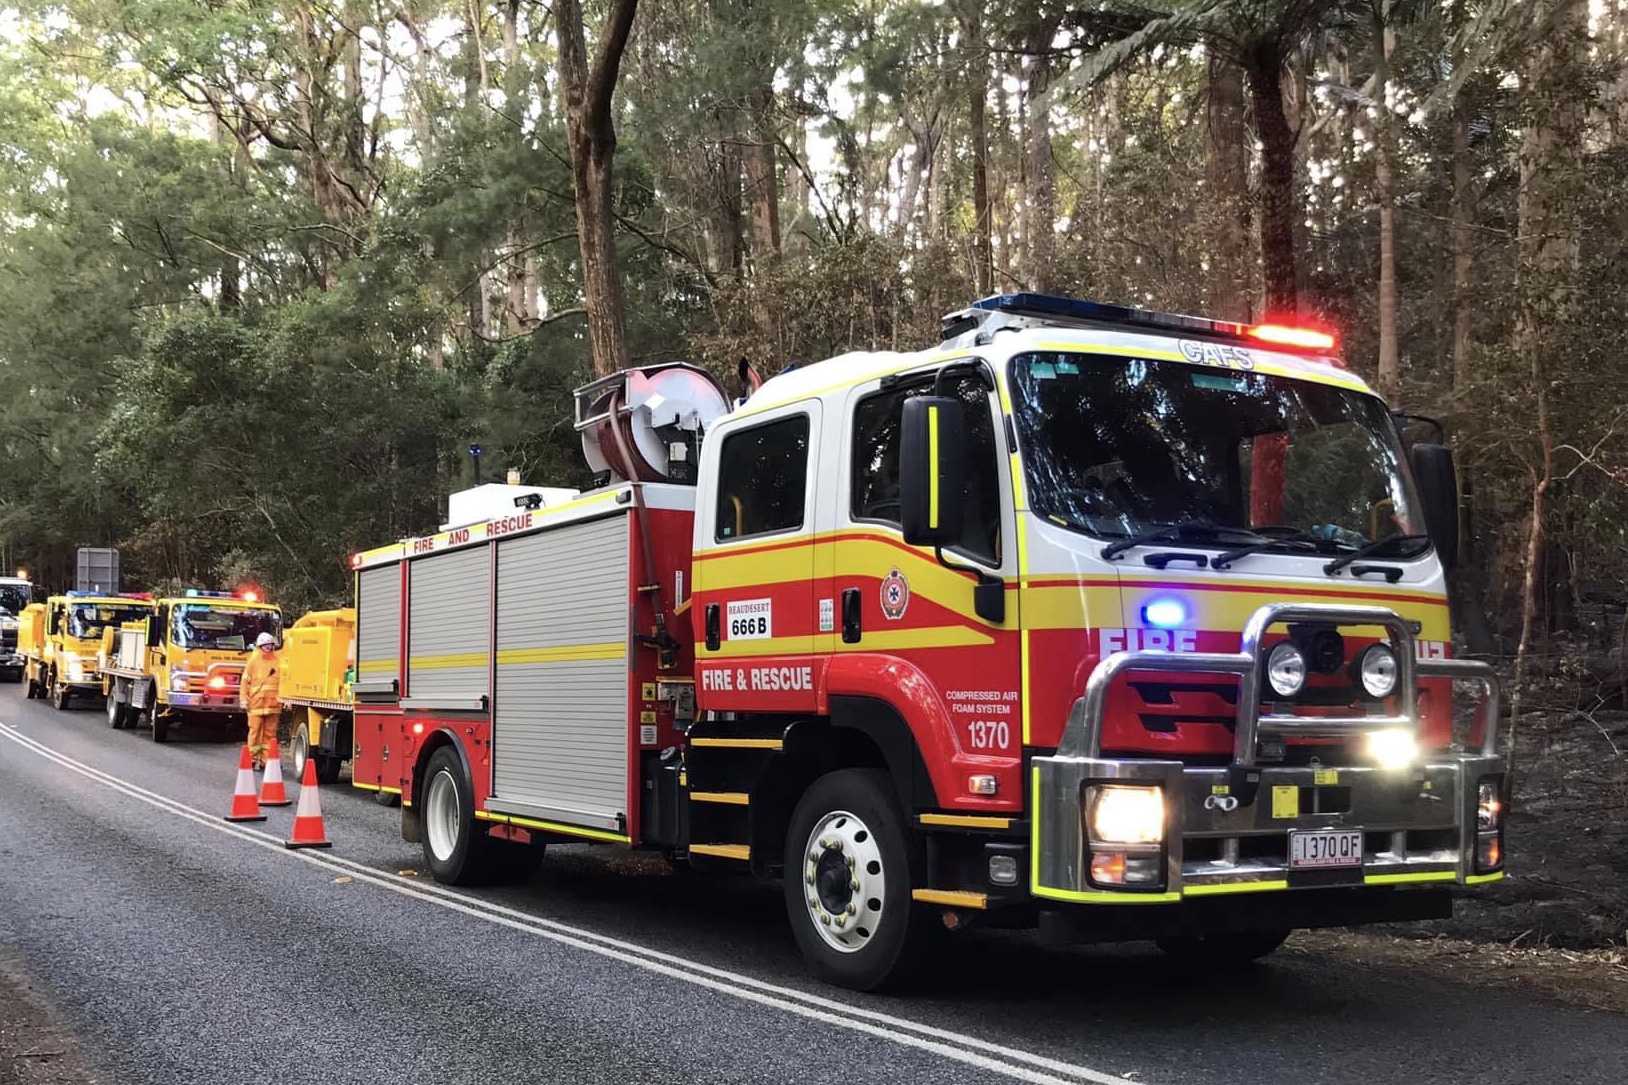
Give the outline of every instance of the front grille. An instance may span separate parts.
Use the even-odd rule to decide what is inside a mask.
[[[0,631],[0,648],[9,649],[15,649],[18,643],[18,631],[13,629],[9,630]]]

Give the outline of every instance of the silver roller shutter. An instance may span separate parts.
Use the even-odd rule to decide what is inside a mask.
[[[628,518],[625,514],[501,542],[498,557],[497,673],[494,712],[494,807],[566,822],[601,827],[614,826],[627,805],[629,719],[628,714]]]
[[[409,620],[407,697],[413,701],[474,701],[488,694],[489,678],[490,600],[490,558],[486,545],[414,559],[409,566],[408,598]]]
[[[358,677],[364,679],[388,680],[399,676],[400,631],[401,627],[401,572],[398,563],[362,570],[357,577],[357,653]]]

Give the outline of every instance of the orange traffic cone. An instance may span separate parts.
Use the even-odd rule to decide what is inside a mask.
[[[276,738],[273,735],[267,757],[259,800],[261,806],[281,807],[291,805],[292,801],[287,794],[281,770],[280,753]]]
[[[225,816],[226,820],[236,822],[265,821],[266,817],[261,812],[256,795],[252,757],[249,747],[245,744],[242,749],[230,812]]]
[[[285,843],[285,848],[329,848],[332,843],[326,839],[320,807],[314,759],[308,757],[303,772],[292,835]]]

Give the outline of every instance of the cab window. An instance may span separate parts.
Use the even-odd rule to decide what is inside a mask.
[[[900,506],[900,446],[903,403],[908,397],[927,393],[931,383],[919,382],[883,390],[860,400],[854,413],[850,468],[850,514],[853,519],[902,526]],[[964,402],[968,460],[965,481],[966,520],[958,550],[996,565],[1000,560],[1001,501],[995,431],[986,382],[971,373],[953,382],[948,392]]]
[[[803,527],[807,483],[810,422],[807,414],[799,414],[728,435],[720,453],[715,539],[723,541],[793,530]]]

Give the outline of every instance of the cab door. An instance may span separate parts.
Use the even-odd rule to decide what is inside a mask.
[[[695,526],[693,599],[698,705],[712,711],[809,713],[817,710],[819,616],[815,576],[816,498],[819,491],[820,402],[808,400],[735,421],[707,438],[721,443],[719,454],[704,464]]]
[[[944,551],[954,570],[939,561],[932,549],[903,543],[900,498],[900,452],[903,403],[911,397],[930,393],[934,374],[859,386],[847,398],[843,431],[842,477],[830,583],[837,610],[836,654],[866,657],[843,669],[861,683],[867,671],[888,672],[891,660],[903,660],[928,680],[918,697],[938,700],[936,705],[915,704],[919,719],[947,720],[952,739],[947,753],[964,767],[986,773],[997,767],[985,759],[1000,759],[1000,797],[1021,795],[1017,767],[1022,745],[1022,683],[1018,604],[1018,565],[1009,456],[1003,442],[1004,426],[986,371],[980,368],[947,380],[946,392],[964,403],[967,458],[964,481],[966,517],[961,543]],[[1004,582],[1005,614],[999,623],[977,615],[973,590],[980,574]],[[967,794],[964,780],[951,794]],[[909,696],[907,684],[899,683],[900,696]]]

